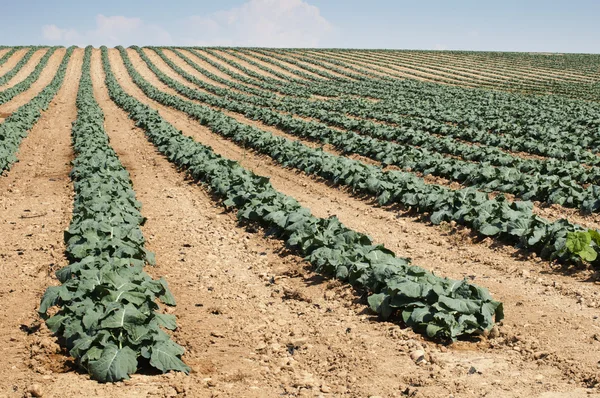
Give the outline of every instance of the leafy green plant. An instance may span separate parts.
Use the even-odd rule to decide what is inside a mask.
[[[6,119],[0,126],[0,172],[9,169],[11,165],[17,161],[16,153],[22,140],[39,119],[42,111],[46,109],[62,85],[65,75],[69,60],[75,47],[68,48],[56,73],[52,81],[37,95],[27,103],[21,106]],[[32,84],[32,80],[19,88],[20,92],[24,91],[27,84]],[[10,90],[0,93],[0,99],[4,94],[4,93]]]
[[[260,224],[272,234],[284,241],[289,248],[307,259],[317,272],[346,281],[371,296],[370,303],[372,309],[385,319],[398,310],[408,315],[406,323],[418,331],[440,340],[454,340],[461,336],[482,333],[504,317],[502,304],[492,299],[485,289],[468,283],[440,277],[411,264],[409,259],[396,257],[394,253],[381,245],[375,245],[369,237],[346,227],[335,217],[325,219],[316,217],[294,199],[274,189],[266,178],[255,175],[237,163],[215,154],[210,147],[205,146],[184,135],[161,117],[159,113],[123,91],[111,70],[106,47],[102,47],[102,60],[106,77],[106,84],[112,100],[127,112],[162,154],[196,180],[206,185],[229,209],[236,210],[239,221]],[[221,113],[204,112],[205,123],[212,129],[242,134],[255,132],[245,130]],[[129,60],[125,59],[127,69],[136,83],[153,97],[160,95],[133,68]],[[411,318],[414,311],[429,311],[432,316],[419,316],[418,312]],[[175,103],[176,97],[163,97],[164,102]],[[331,163],[332,167],[343,168],[343,164]],[[264,140],[265,145],[273,144]]]
[[[598,253],[598,247],[600,247],[600,233],[596,230],[588,229],[590,230],[573,232],[567,234],[566,241],[566,248],[568,252],[586,262],[591,263],[597,259]]]
[[[144,238],[139,227],[145,220],[140,211],[141,204],[136,200],[129,176],[111,147],[103,126],[104,114],[94,98],[90,72],[91,47],[87,47],[85,53],[77,98],[78,115],[72,129],[73,146],[77,155],[71,173],[75,190],[73,216],[70,227],[65,233],[66,252],[71,264],[55,273],[62,285],[49,287],[42,298],[39,311],[51,331],[59,336],[79,366],[87,370],[93,379],[103,382],[112,382],[126,379],[137,370],[142,360],[163,373],[172,370],[188,373],[190,369],[181,359],[184,349],[171,340],[163,329],[176,329],[175,316],[161,312],[157,300],[170,307],[176,303],[164,279],[153,280],[143,269],[145,263],[154,264],[154,255],[144,248]],[[59,309],[50,316],[49,309],[57,305]]]
[[[429,213],[429,220],[435,224],[452,220],[469,227],[485,236],[493,236],[538,253],[544,258],[551,260],[559,259],[567,263],[579,261],[565,249],[566,233],[583,230],[581,226],[575,225],[565,220],[551,222],[534,214],[532,202],[525,201],[509,202],[502,194],[491,200],[487,195],[472,188],[455,190],[435,184],[427,184],[423,179],[413,174],[395,170],[385,171],[380,167],[366,164],[360,161],[332,154],[245,124],[210,108],[161,91],[149,83],[135,70],[124,48],[119,47],[125,65],[133,80],[147,96],[158,102],[182,111],[217,133],[241,145],[267,155],[284,166],[298,169],[308,174],[317,175],[336,184],[348,186],[357,192],[374,196],[381,205],[399,203],[423,213]],[[144,55],[140,54],[147,65],[164,83],[191,98],[205,100],[211,105],[233,103],[227,96],[212,101],[199,91],[187,87],[166,76]],[[294,124],[294,133],[300,135],[305,134],[319,136],[322,132],[318,128],[310,129],[303,123]],[[361,147],[366,141],[356,141],[345,135],[348,140],[339,144]],[[274,116],[279,127],[281,119],[286,115]],[[386,149],[382,146],[380,154],[387,156]],[[249,108],[241,105],[241,110]]]
[[[27,63],[30,59],[35,53],[43,47],[33,46],[35,47],[29,47],[28,51],[24,54],[22,58],[18,61],[16,65],[4,74],[5,75],[0,76],[0,85],[4,85],[18,73]]]
[[[17,95],[27,90],[39,77],[43,70],[46,66],[48,62],[50,57],[54,54],[58,47],[52,47],[46,51],[46,52],[34,69],[27,77],[20,82],[11,87],[0,92],[0,104],[4,104],[13,98]]]

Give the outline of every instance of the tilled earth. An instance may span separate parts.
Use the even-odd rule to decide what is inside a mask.
[[[130,175],[147,222],[143,228],[148,248],[156,253],[157,266],[147,269],[155,277],[165,276],[179,304],[172,312],[177,315],[179,328],[173,338],[187,349],[184,359],[192,368],[191,374],[136,374],[128,381],[112,384],[99,384],[77,370],[35,313],[46,286],[58,283],[52,273],[68,263],[64,257],[63,230],[68,227],[72,204],[72,185],[68,175],[73,154],[70,142],[70,126],[76,115],[75,99],[83,55],[81,48],[71,58],[65,82],[54,101],[21,145],[18,162],[0,181],[0,267],[3,277],[0,281],[0,337],[2,360],[0,367],[0,396],[203,397],[276,397],[280,396],[367,397],[598,397],[600,346],[600,287],[595,274],[589,270],[564,271],[532,256],[526,257],[513,248],[474,238],[468,231],[450,224],[435,227],[420,221],[418,216],[396,208],[381,208],[346,191],[288,169],[215,135],[178,111],[162,106],[144,96],[129,78],[117,50],[110,50],[111,65],[124,90],[157,109],[164,118],[186,134],[272,181],[275,188],[295,198],[319,217],[337,215],[346,226],[368,234],[400,255],[411,257],[415,264],[453,278],[468,278],[487,289],[505,305],[506,319],[486,337],[445,346],[427,340],[396,322],[381,322],[367,309],[365,298],[345,285],[312,273],[306,262],[285,250],[281,242],[265,237],[262,231],[238,224],[234,214],[226,213],[202,186],[191,182],[154,149],[145,136],[108,97],[98,49],[93,53],[92,72],[95,95],[105,114],[105,127],[113,146]],[[137,55],[130,51],[130,58],[141,74],[160,89],[174,93],[156,79]],[[54,55],[41,78],[48,83],[63,55]],[[44,86],[40,82],[21,98],[34,95]],[[163,71],[171,73],[166,65],[152,58]],[[561,208],[548,210],[559,217]]]

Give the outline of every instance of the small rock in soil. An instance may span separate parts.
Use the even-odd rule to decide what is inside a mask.
[[[493,326],[489,333],[489,337],[490,339],[494,339],[496,338],[500,335],[498,327],[496,325],[494,326]]]
[[[424,361],[424,357],[425,353],[423,350],[416,350],[412,352],[411,351],[410,357],[414,362],[418,363]]]
[[[43,396],[43,392],[40,385],[36,384],[34,384],[28,388],[27,392],[31,394],[34,397],[41,397]]]

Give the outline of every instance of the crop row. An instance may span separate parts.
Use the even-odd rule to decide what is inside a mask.
[[[152,49],[173,69],[189,81],[206,90],[221,96],[226,95],[237,100],[272,109],[278,110],[312,118],[330,125],[354,131],[388,141],[393,141],[403,144],[413,145],[435,152],[445,153],[471,161],[482,161],[495,166],[506,166],[515,167],[520,172],[528,174],[534,172],[554,176],[569,177],[579,183],[595,183],[600,181],[600,168],[585,168],[577,162],[568,163],[554,159],[539,160],[535,159],[524,159],[518,156],[508,154],[496,148],[471,145],[446,137],[440,137],[429,133],[425,130],[419,129],[417,123],[404,127],[394,127],[376,123],[366,120],[347,117],[343,112],[338,109],[334,112],[326,110],[322,103],[313,101],[307,101],[300,99],[287,99],[283,101],[278,101],[267,92],[257,93],[258,90],[230,80],[221,78],[200,67],[189,58],[176,49],[171,50],[192,67],[209,78],[236,89],[260,96],[260,99],[245,95],[227,91],[198,79],[181,69],[158,48]],[[241,75],[229,71],[232,77],[238,79]],[[474,176],[473,180],[482,181]],[[494,174],[488,170],[486,174]],[[238,67],[243,67],[233,63]]]
[[[228,94],[237,100],[312,118],[330,125],[354,131],[380,139],[416,146],[439,153],[445,153],[471,161],[485,162],[495,166],[506,166],[515,167],[522,173],[540,172],[539,173],[563,177],[567,176],[582,184],[600,182],[600,169],[583,167],[579,162],[573,161],[569,163],[555,159],[527,159],[507,153],[493,146],[483,146],[467,144],[461,141],[474,138],[467,135],[464,130],[458,129],[452,134],[448,134],[449,129],[447,123],[442,126],[445,135],[439,136],[428,132],[436,129],[430,124],[424,129],[422,122],[410,119],[402,126],[391,126],[363,119],[352,118],[344,115],[351,108],[359,109],[362,105],[356,101],[348,102],[334,108],[315,101],[308,101],[285,99],[285,104],[275,101],[268,88],[255,81],[249,82],[266,90],[260,93],[257,90],[231,80],[221,78],[200,67],[177,49],[171,50],[194,69],[213,80],[239,90],[274,101],[259,100],[234,93]],[[216,90],[214,86],[186,74],[164,55],[161,49],[153,48],[169,66],[188,80],[215,94],[222,95],[223,90]],[[228,74],[238,80],[244,77],[226,68]],[[232,62],[231,64],[248,72],[239,64]],[[590,153],[588,157],[595,159],[594,155]],[[451,135],[462,140],[451,139]],[[489,136],[492,138],[501,136]]]
[[[568,100],[545,100],[485,91],[475,91],[418,82],[406,81],[393,87],[388,83],[384,84],[387,93],[394,93],[395,97],[374,103],[355,98],[313,102],[321,110],[390,124],[404,132],[415,130],[420,134],[431,133],[518,152],[528,152],[544,156],[596,165],[600,164],[600,160],[590,148],[596,148],[598,140],[590,133],[598,123],[592,121],[597,118],[598,110],[596,106]],[[261,86],[261,80],[273,86],[274,80],[252,71],[231,60],[221,56],[210,50],[205,51],[253,77],[253,81],[246,78],[243,82]],[[218,64],[192,49],[188,49],[196,56],[238,79],[241,75],[232,73],[231,69]],[[378,97],[370,90],[363,90],[364,86],[352,86],[349,92],[368,97]],[[296,90],[306,96],[319,84],[312,84],[310,89],[301,87]],[[494,112],[491,119],[487,114],[488,110],[480,111],[482,103]],[[247,62],[251,60],[236,53],[237,57]],[[292,98],[284,98],[285,103],[298,101]],[[516,119],[510,115],[515,112],[520,116]],[[260,66],[271,73],[272,69]],[[337,87],[345,87],[341,82]],[[294,90],[294,85],[287,90]],[[501,134],[489,133],[495,131]]]
[[[10,88],[3,90],[0,94],[0,104],[3,104],[9,101],[17,95],[27,90],[39,77],[43,70],[46,66],[48,62],[50,57],[54,54],[58,47],[50,47],[44,55],[31,73],[24,79]]]
[[[161,328],[173,329],[177,326],[173,315],[159,313],[158,299],[166,305],[174,306],[175,302],[164,279],[154,280],[143,270],[144,264],[154,264],[154,255],[144,248],[144,238],[140,228],[145,220],[140,211],[141,204],[136,200],[129,176],[111,147],[103,126],[104,118],[102,110],[94,98],[90,71],[91,47],[87,47],[85,53],[77,98],[77,118],[72,127],[72,140],[76,155],[71,173],[75,191],[73,216],[69,229],[65,233],[66,251],[70,264],[55,273],[62,285],[49,287],[43,297],[39,310],[51,331],[60,337],[79,366],[87,370],[93,379],[103,382],[126,379],[137,370],[141,358],[160,371],[176,370],[186,372],[190,370],[180,359],[184,351]],[[57,305],[60,309],[49,316],[48,309]]]
[[[34,54],[36,52],[42,47],[30,47],[28,51],[25,54],[17,63],[13,68],[0,77],[0,85],[4,85],[18,73],[27,63]]]
[[[454,281],[436,276],[418,267],[410,265],[409,259],[395,257],[394,253],[380,245],[374,245],[369,238],[342,225],[336,217],[326,219],[314,217],[294,199],[275,190],[266,178],[255,175],[234,162],[221,157],[205,146],[184,135],[160,117],[158,113],[124,92],[112,74],[106,48],[102,47],[103,61],[110,95],[119,106],[126,110],[161,152],[195,179],[207,185],[225,206],[236,210],[240,221],[259,223],[314,265],[317,271],[351,283],[356,287],[370,293],[369,304],[385,319],[394,311],[401,311],[404,320],[407,324],[431,337],[454,339],[459,336],[482,332],[492,327],[494,321],[502,318],[502,305],[492,300],[487,291],[464,281]],[[244,127],[221,113],[194,105],[203,123],[213,131],[223,133],[244,132]],[[159,95],[132,67],[121,47],[129,74],[143,90]]]
[[[481,129],[521,135],[522,126],[559,126],[572,133],[578,131],[568,127],[575,121],[577,128],[581,128],[580,123],[593,128],[598,126],[597,105],[586,102],[569,100],[555,96],[524,96],[486,90],[474,90],[421,82],[395,80],[386,82],[385,86],[387,94],[379,97],[385,100],[369,105],[374,109],[385,106],[385,110],[398,116],[398,107],[402,106],[400,115],[417,115],[433,117],[440,121],[456,123],[460,126],[476,127]],[[253,49],[253,57],[258,52],[270,56],[270,58],[260,58],[274,63],[272,51]],[[421,109],[413,102],[425,98],[431,99]],[[580,129],[579,135],[583,136],[590,130]],[[411,90],[407,92],[405,87],[417,87],[421,90]],[[368,84],[381,83],[370,78]],[[240,52],[248,54],[248,50],[237,50],[236,55]],[[416,94],[408,99],[406,94]],[[212,50],[204,50],[214,55]],[[474,119],[474,115],[479,115],[479,119]],[[573,118],[586,118],[579,121]],[[493,103],[488,102],[492,99]]]
[[[387,69],[377,69],[382,73],[392,74],[398,77],[409,74],[417,78],[424,78],[442,83],[502,90],[538,93],[544,93],[550,90],[554,92],[563,92],[555,78],[543,85],[536,81],[516,78],[512,76],[508,78],[482,75],[479,70],[464,72],[464,67],[453,68],[446,62],[440,66],[430,61],[412,57],[408,59],[396,58],[392,60],[358,52],[348,53],[341,51],[327,51],[324,55],[330,58],[345,60],[348,64],[357,62],[364,67],[375,68],[374,64]],[[292,51],[290,55],[296,53]]]
[[[320,79],[315,80],[313,76],[309,75],[278,62],[271,59],[270,62],[282,69],[301,77],[299,78],[292,78],[273,69],[260,64],[246,57],[241,56],[237,52],[235,56],[243,60],[284,80],[280,80],[268,77],[264,75],[243,67],[244,73],[255,79],[269,83],[276,87],[285,87],[287,92],[292,90],[291,96],[308,97],[314,94],[325,97],[354,96],[358,93],[362,95],[378,98],[391,90],[398,82],[388,79],[372,79],[364,81],[355,81],[351,80],[335,81]],[[226,73],[229,72],[221,64],[217,63],[198,52],[193,48],[185,48],[200,58]],[[219,54],[212,49],[202,48],[203,51],[223,62],[232,65],[237,63]],[[261,60],[268,60],[266,58],[256,54],[251,54]],[[284,93],[280,88],[275,90]],[[238,51],[244,51],[239,48]]]
[[[314,94],[327,97],[349,96],[354,98],[358,95],[371,98],[384,99],[388,97],[390,93],[396,91],[397,86],[401,87],[405,82],[372,74],[368,78],[352,73],[353,79],[337,80],[331,80],[317,79],[311,75],[303,72],[301,68],[297,69],[277,60],[249,50],[238,48],[234,54],[226,49],[221,49],[231,57],[237,58],[267,72],[275,75],[287,81],[293,82],[297,90],[309,94]],[[203,51],[222,62],[238,67],[239,63],[216,52],[212,49],[202,48]],[[260,60],[264,63],[274,65],[292,74],[299,76],[302,79],[292,78],[260,63],[256,62],[253,58]],[[242,66],[241,69],[248,75],[260,80],[270,80],[263,74],[257,73]],[[198,56],[202,56],[192,48],[187,49],[193,52]]]
[[[494,199],[488,199],[486,194],[471,189],[454,190],[438,185],[428,184],[414,174],[397,171],[384,171],[379,167],[368,165],[358,161],[334,155],[270,133],[239,122],[219,112],[173,95],[158,90],[144,79],[134,68],[125,49],[119,47],[122,58],[132,79],[148,97],[164,105],[180,110],[203,124],[213,116],[227,121],[212,130],[231,140],[269,156],[284,166],[299,169],[308,174],[317,175],[336,184],[345,185],[356,191],[376,197],[380,204],[398,203],[424,213],[430,213],[430,220],[435,224],[453,220],[487,236],[495,236],[506,241],[515,243],[548,259],[560,259],[567,262],[581,261],[566,245],[567,235],[572,232],[583,231],[582,227],[570,223],[566,220],[551,222],[533,214],[531,202],[508,202],[501,194]],[[183,90],[188,89],[157,69],[152,69],[164,83]]]
[[[538,75],[523,77],[515,74],[515,70],[506,69],[502,70],[494,64],[493,69],[488,69],[481,62],[474,67],[465,65],[464,61],[447,60],[435,62],[428,57],[422,57],[413,55],[404,58],[396,56],[383,58],[374,56],[370,52],[364,59],[368,64],[374,60],[383,62],[386,67],[395,66],[405,68],[426,67],[432,74],[440,73],[455,78],[461,78],[461,84],[473,84],[478,87],[484,87],[506,91],[513,91],[537,94],[557,94],[580,99],[598,99],[600,92],[597,87],[590,85],[594,80],[581,76],[575,77],[558,74],[550,75],[535,71]],[[497,73],[503,74],[496,77],[482,74],[481,71],[491,71]],[[323,55],[330,56],[333,54],[328,52]],[[356,54],[352,54],[351,59],[355,59]],[[474,75],[480,79],[475,81]],[[462,71],[469,70],[468,74]]]
[[[380,140],[376,138],[362,136],[352,132],[339,132],[319,123],[302,120],[265,108],[231,100],[242,95],[248,102],[253,100],[258,104],[269,100],[234,93],[209,85],[187,73],[163,55],[163,59],[173,68],[187,79],[205,88],[221,94],[221,96],[215,96],[192,89],[168,77],[154,65],[142,50],[138,48],[138,52],[149,67],[163,82],[187,97],[243,114],[248,117],[279,128],[291,134],[311,138],[324,143],[330,143],[338,149],[346,153],[356,153],[367,157],[403,168],[444,177],[488,190],[495,190],[509,193],[529,199],[561,204],[572,207],[579,206],[587,212],[600,209],[600,204],[596,199],[600,188],[594,185],[584,188],[567,177],[550,176],[537,173],[525,174],[514,168],[504,167],[496,168],[446,157],[432,151]]]
[[[0,58],[0,66],[7,62],[10,58],[18,49],[17,47],[13,47],[8,51],[1,57]]]
[[[597,99],[600,93],[597,86],[591,86],[587,82],[583,82],[579,79],[569,79],[565,82],[557,80],[555,76],[545,76],[542,82],[539,76],[535,79],[514,77],[514,70],[510,70],[512,77],[488,75],[482,74],[479,69],[471,70],[466,74],[464,64],[458,64],[453,68],[447,61],[440,65],[434,63],[430,60],[417,57],[413,54],[408,58],[398,58],[396,53],[393,59],[386,58],[382,59],[380,54],[365,53],[355,51],[349,52],[345,50],[318,50],[316,54],[307,54],[294,49],[265,51],[261,49],[252,49],[279,60],[294,64],[302,68],[307,68],[306,63],[318,65],[326,70],[333,70],[354,79],[361,78],[355,74],[348,73],[341,69],[332,68],[330,64],[334,64],[360,73],[372,75],[371,71],[377,71],[379,78],[387,76],[391,79],[403,79],[407,76],[418,79],[426,79],[433,82],[447,84],[515,92],[542,94],[554,93],[580,99]],[[497,69],[492,69],[494,75],[498,73]]]
[[[583,127],[591,127],[593,131],[600,121],[597,116],[598,106],[584,101],[575,101],[554,96],[530,96],[510,94],[495,91],[468,89],[421,82],[404,82],[397,80],[385,83],[387,94],[381,97],[384,101],[369,104],[368,111],[382,108],[396,115],[401,111],[400,115],[423,116],[445,122],[451,122],[463,127],[474,127],[486,130],[517,135],[534,133],[543,134],[545,130],[535,131],[523,130],[523,126],[544,127],[558,127],[582,137],[591,131]],[[254,51],[273,57],[274,52],[255,49]],[[414,102],[428,99],[422,106]],[[368,84],[381,83],[370,78]],[[420,87],[416,92],[412,86]],[[314,59],[315,64],[323,64]]]
[[[431,53],[427,54],[418,52],[408,53],[389,53],[374,51],[362,52],[363,55],[392,63],[399,60],[406,62],[417,62],[422,65],[428,67],[432,66],[444,68],[444,72],[454,74],[463,71],[469,72],[464,76],[474,76],[491,81],[506,83],[513,81],[528,84],[541,86],[550,82],[559,81],[572,82],[576,83],[583,82],[589,82],[590,78],[583,76],[572,76],[554,72],[550,73],[542,69],[536,68],[523,69],[515,65],[509,67],[500,63],[495,63],[493,66],[486,62],[479,61],[475,59],[460,58],[444,53]]]
[[[46,109],[62,85],[65,75],[69,60],[75,47],[68,48],[58,69],[52,81],[36,96],[27,103],[23,105],[10,115],[0,126],[0,172],[9,169],[13,163],[17,161],[16,153],[22,140],[39,119],[42,111]]]
[[[558,56],[549,56],[545,54],[520,53],[512,52],[446,51],[442,53],[436,51],[422,50],[391,50],[377,49],[379,50],[368,49],[369,52],[388,54],[414,53],[426,55],[438,55],[442,54],[460,60],[471,60],[474,62],[484,62],[495,65],[502,65],[511,69],[519,68],[528,70],[533,69],[538,70],[542,70],[548,73],[552,72],[567,73],[574,76],[585,77],[591,77],[598,76],[598,72],[594,65],[599,58],[597,54],[561,54]]]

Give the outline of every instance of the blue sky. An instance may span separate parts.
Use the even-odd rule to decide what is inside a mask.
[[[2,5],[0,16],[0,44],[9,45],[25,44],[130,45],[217,45],[240,46],[378,48],[443,49],[510,51],[578,52],[600,53],[600,1],[540,1],[536,0],[470,1],[427,1],[349,0],[345,1],[323,0],[232,0],[210,1],[174,0],[118,1],[112,0],[90,1],[58,1],[24,0],[7,2]]]

